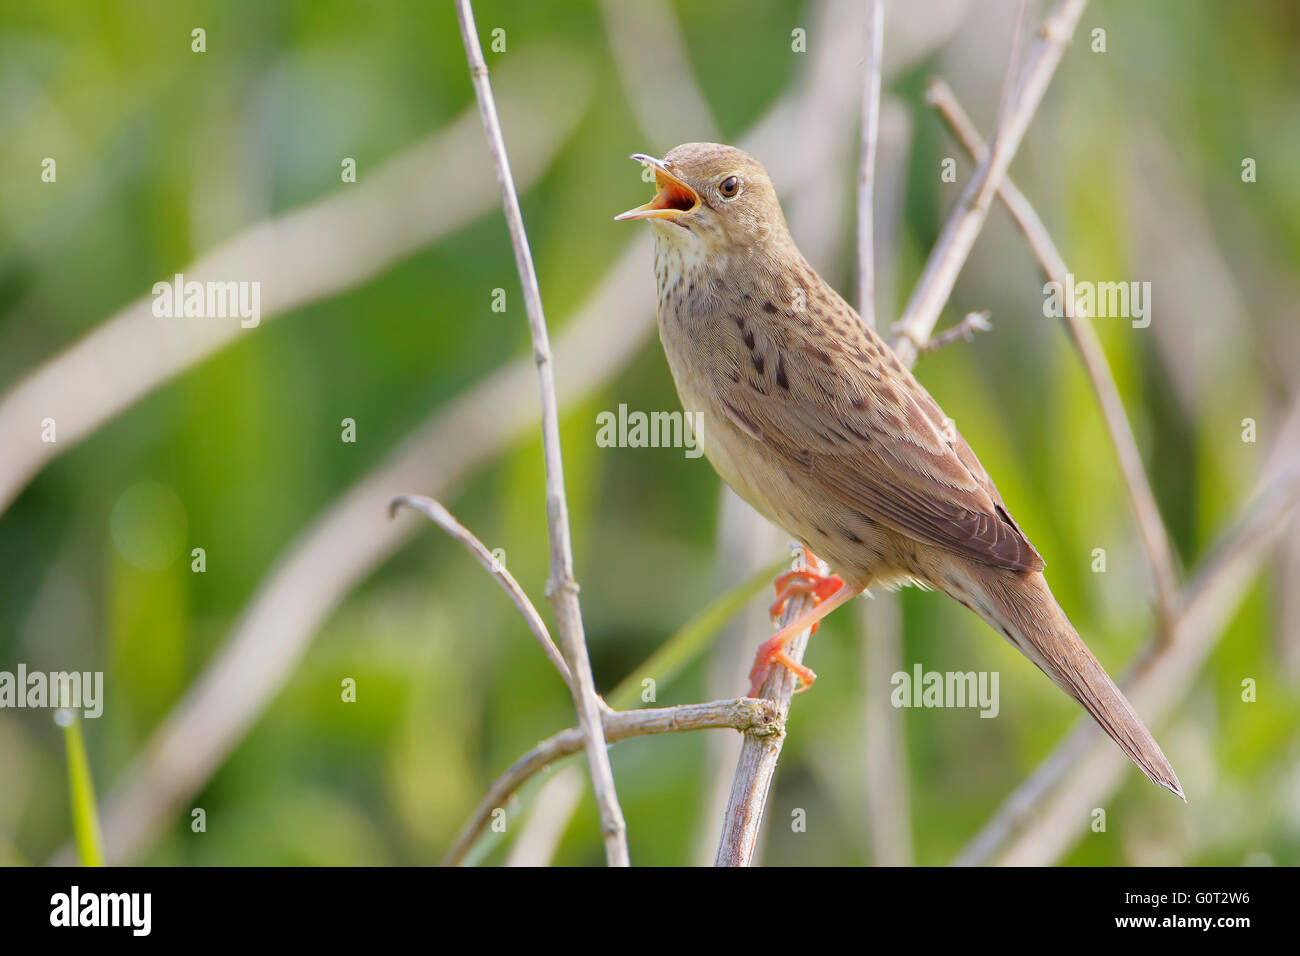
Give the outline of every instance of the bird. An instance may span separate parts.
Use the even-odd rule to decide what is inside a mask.
[[[793,572],[778,580],[778,608],[794,593],[810,594],[815,604],[761,645],[751,674],[750,696],[757,696],[772,665],[787,666],[806,690],[816,675],[785,651],[791,639],[872,586],[890,589],[911,585],[943,592],[977,614],[1083,707],[1131,760],[1154,782],[1186,800],[1177,775],[1142,720],[1073,627],[1046,584],[1043,559],[1013,518],[979,459],[932,397],[873,328],[805,260],[791,237],[774,185],[760,161],[740,149],[717,143],[686,143],[659,158],[639,153],[630,157],[652,171],[657,191],[651,201],[614,217],[619,221],[647,221],[652,229],[660,340],[683,408],[699,426],[697,441],[719,476],[758,512],[824,560],[835,573]]]

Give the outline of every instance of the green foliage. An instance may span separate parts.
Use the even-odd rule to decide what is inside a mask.
[[[77,718],[64,711],[69,716],[64,731],[67,755],[69,801],[72,809],[72,824],[79,860],[83,866],[98,867],[104,864],[103,848],[92,777],[80,724]]]
[[[44,862],[73,838],[88,863],[98,858],[91,764],[106,794],[220,648],[296,538],[432,413],[530,347],[507,234],[496,209],[356,286],[257,328],[153,392],[52,462],[0,518],[0,668],[105,670],[107,708],[83,747],[79,723],[66,729],[70,804],[62,804],[59,738],[34,711],[0,711],[0,858]],[[170,274],[267,217],[340,192],[339,157],[357,157],[360,176],[475,107],[450,4],[0,1],[0,34],[0,393]],[[1149,279],[1160,233],[1141,201],[1158,180],[1201,216],[1241,314],[1173,315],[1174,289],[1156,287],[1154,320],[1179,330],[1165,339],[1116,319],[1098,325],[1183,564],[1193,568],[1251,490],[1285,386],[1300,238],[1295,11],[1288,4],[1124,3],[1094,2],[1012,170],[1080,278]],[[536,741],[574,723],[569,697],[507,600],[459,548],[431,527],[368,576],[330,613],[283,689],[141,861],[162,864],[425,864],[439,859],[492,779]],[[1041,279],[1004,214],[996,209],[943,319],[989,307],[995,331],[921,359],[917,373],[965,434],[1045,558],[1056,595],[1112,673],[1133,659],[1152,629],[1145,571],[1126,496],[1086,378],[1058,327],[1042,315]],[[718,483],[707,463],[670,449],[596,447],[595,414],[619,407],[672,410],[680,406],[660,350],[652,335],[615,380],[571,406],[562,421],[578,576],[597,684],[618,706],[639,705],[640,663],[679,703],[709,694],[702,652],[722,620],[767,601],[758,578],[726,594],[716,552]],[[1295,796],[1300,689],[1278,660],[1285,631],[1273,583],[1263,581],[1235,617],[1184,706],[1157,733],[1190,792],[1186,811],[1131,771],[1109,807],[1108,833],[1087,834],[1065,861],[1074,864],[1300,862]],[[554,337],[560,333],[637,231],[610,218],[647,195],[627,153],[667,148],[638,127],[595,4],[476,2],[480,31],[506,25],[508,52],[487,54],[492,70],[538,55],[592,96],[572,134],[522,202]],[[903,668],[999,671],[1003,712],[993,721],[959,709],[903,712],[916,861],[945,864],[1076,721],[1079,709],[975,617],[937,594],[904,594]],[[863,799],[861,628],[847,609],[827,621],[808,651],[819,683],[796,701],[770,805],[769,864],[870,863]],[[696,76],[727,137],[744,132],[798,81],[822,38],[810,32],[808,54],[790,52],[790,29],[814,24],[816,4],[674,2]],[[636,863],[688,863],[706,830],[716,753],[703,734],[620,743],[613,758]],[[927,55],[886,86],[912,116],[897,283],[903,301],[970,167],[959,158],[957,185],[938,182],[941,160],[960,154],[921,100],[924,75],[943,72],[986,132],[998,91],[968,98],[970,40],[961,56]],[[540,606],[548,564],[540,444],[532,433],[438,497],[507,562]],[[564,865],[602,860],[595,811],[586,795],[557,852]],[[853,206],[851,156],[829,175]],[[58,189],[39,183],[41,157],[58,156]],[[1175,372],[1196,360],[1195,396],[1182,396]],[[1086,31],[1106,27],[1109,52],[1089,53]],[[522,815],[482,860],[502,861]],[[1260,445],[1238,439],[1244,417],[1260,421]],[[1259,160],[1259,182],[1240,183],[1244,155]],[[193,26],[206,26],[208,53],[189,52]],[[342,418],[358,422],[358,442],[339,442]],[[792,809],[807,811],[808,833],[790,831]],[[1091,571],[1093,548],[1106,548],[1108,572]],[[504,315],[488,306],[495,287],[508,292]],[[1242,679],[1257,680],[1257,702],[1241,701]],[[190,570],[194,547],[206,549],[207,571]],[[191,829],[193,807],[207,811],[206,832]],[[1174,166],[1148,164],[1154,141]]]

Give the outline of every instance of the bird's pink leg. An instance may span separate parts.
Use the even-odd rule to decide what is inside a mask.
[[[823,617],[858,594],[860,590],[847,585],[836,575],[825,577],[813,574],[817,583],[809,583],[805,577],[798,590],[813,594],[819,600],[812,608],[781,629],[758,649],[751,675],[750,697],[758,697],[773,662],[780,663],[796,674],[804,691],[813,683],[816,675],[809,669],[792,661],[784,648],[800,633],[814,628]],[[838,588],[823,600],[818,592],[818,587],[825,589],[832,580]],[[796,579],[789,577],[784,590],[789,590]],[[792,572],[792,574],[803,574],[808,572]],[[782,586],[778,579],[778,587]]]
[[[770,607],[769,614],[775,621],[782,613],[790,597],[796,594],[812,594],[817,604],[823,601],[835,593],[844,584],[840,576],[833,574],[825,576],[809,570],[798,570],[783,573],[773,582],[778,596]]]

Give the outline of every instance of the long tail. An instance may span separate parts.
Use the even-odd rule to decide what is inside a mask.
[[[1108,735],[1151,780],[1186,800],[1177,776],[1162,751],[1134,709],[1079,636],[1055,600],[1042,573],[1013,571],[955,561],[946,565],[938,583],[948,594],[975,611],[1086,709]]]

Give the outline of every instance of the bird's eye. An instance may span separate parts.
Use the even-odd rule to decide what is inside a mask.
[[[738,195],[741,189],[741,182],[739,177],[732,175],[723,180],[719,187],[721,194],[724,198],[733,198]]]

